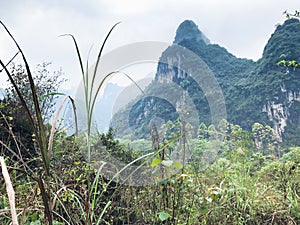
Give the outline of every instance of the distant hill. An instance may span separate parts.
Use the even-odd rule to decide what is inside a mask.
[[[245,129],[251,130],[251,126],[256,122],[273,127],[279,141],[284,140],[296,145],[300,145],[300,70],[277,65],[278,60],[295,60],[300,61],[300,24],[298,19],[291,19],[278,26],[265,47],[262,58],[255,62],[251,60],[238,58],[219,45],[210,43],[209,39],[200,31],[194,22],[188,20],[180,24],[176,32],[174,43],[162,53],[157,69],[155,80],[146,90],[147,96],[136,100],[120,113],[115,115],[113,122],[122,117],[122,112],[128,111],[129,115],[129,125],[135,132],[136,137],[144,137],[149,136],[149,123],[155,118],[159,118],[164,122],[177,119],[182,108],[189,112],[198,115],[188,117],[196,125],[202,122],[206,124],[217,123],[213,118],[219,106],[220,111],[226,108],[226,119],[233,124],[238,124]],[[118,127],[120,134],[128,128],[126,122]],[[207,89],[216,79],[215,88]],[[187,99],[190,99],[190,104],[186,104]],[[220,88],[222,93],[218,93]]]
[[[2,88],[0,88],[0,99],[3,99],[4,97],[4,89]]]
[[[96,124],[99,131],[104,131],[108,130],[112,116],[113,108],[115,102],[117,98],[121,91],[122,91],[123,87],[118,86],[117,84],[109,83],[105,86],[104,90],[103,95],[98,97],[98,100],[95,108],[94,115]]]

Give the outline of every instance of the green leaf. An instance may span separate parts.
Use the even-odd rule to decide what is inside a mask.
[[[277,65],[281,66],[280,65],[286,66],[286,62],[287,64],[286,60],[279,60],[281,61],[277,62]]]
[[[158,215],[159,215],[159,219],[162,221],[164,221],[170,218],[170,214],[163,212],[159,212]]]
[[[174,161],[173,164],[173,166],[179,169],[182,169],[183,168],[183,164],[178,161]]]
[[[56,92],[55,93],[51,93],[47,94],[44,95],[39,97],[39,99],[38,97],[39,101],[41,101],[48,97],[55,96],[65,96],[65,94],[64,93]]]
[[[154,167],[160,164],[162,161],[160,157],[153,159],[151,165],[153,167]]]
[[[156,184],[160,185],[164,185],[168,184],[169,180],[168,178],[164,179],[163,179],[157,182],[159,183]]]
[[[296,61],[294,60],[290,61],[289,60],[288,66],[294,67],[296,65]]]
[[[172,160],[164,160],[160,163],[163,163],[161,164],[167,167],[171,167],[173,165],[174,161]]]

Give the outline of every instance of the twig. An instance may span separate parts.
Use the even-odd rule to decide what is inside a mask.
[[[6,67],[12,62],[14,58],[18,55],[19,51],[10,59],[10,61],[4,66]],[[4,69],[4,68],[0,70],[0,74]]]

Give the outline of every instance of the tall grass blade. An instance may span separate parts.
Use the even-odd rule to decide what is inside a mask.
[[[35,113],[37,120],[38,129],[34,128],[38,142],[41,152],[43,162],[45,171],[47,175],[49,175],[50,159],[46,156],[48,156],[47,151],[47,144],[46,135],[43,122],[41,110],[40,110],[38,98],[30,68],[25,56],[22,50],[17,42],[6,26],[4,25],[2,21],[0,21],[0,23],[4,28],[15,44],[22,56],[22,58],[24,62],[28,77],[32,94],[33,101],[34,103]],[[12,85],[15,87],[22,104],[25,108],[28,114],[31,123],[33,123],[31,126],[36,127],[26,103],[22,97],[20,99],[21,94],[20,91],[17,91],[18,87],[16,85]],[[10,76],[9,80],[13,80],[11,76]],[[5,69],[7,74],[9,74],[7,70],[8,69]],[[1,65],[3,66],[3,64],[1,61]]]
[[[9,61],[5,66],[6,67],[10,64],[19,53],[19,50]],[[0,71],[0,74],[3,70],[2,68]]]
[[[34,120],[32,115],[19,89],[13,79],[13,78],[1,60],[0,63],[5,70],[17,93],[22,105],[26,112],[29,120],[33,128],[34,134],[35,132],[37,142],[41,152],[42,160],[44,169],[47,177],[51,176],[50,175],[50,160],[47,153],[47,142],[46,133],[44,127],[42,115],[39,104],[37,93],[29,65],[23,52],[16,40],[1,20],[0,23],[4,28],[8,34],[15,44],[22,56],[23,61],[25,65],[26,70],[29,81],[32,94],[32,98],[34,105],[35,114],[37,121],[37,125]],[[45,209],[44,208],[45,216],[47,217],[49,225],[53,224],[52,214],[49,205],[49,195],[46,190],[41,176],[36,179],[39,185]]]
[[[37,181],[39,186],[43,201],[44,207],[44,212],[48,220],[49,225],[51,225],[53,224],[53,220],[52,213],[49,203],[50,203],[50,197],[45,188],[45,185],[43,180],[41,176],[37,178]]]
[[[6,73],[9,79],[13,86],[16,91],[19,98],[22,106],[26,112],[27,115],[31,125],[33,129],[35,134],[37,135],[38,133],[36,128],[35,123],[32,116],[30,111],[20,91],[11,74],[1,60],[0,61],[0,65],[2,66]],[[39,141],[39,137],[37,137],[38,142]]]
[[[92,100],[91,110],[90,111],[89,118],[92,118],[92,114],[96,103],[97,97],[101,89],[101,88],[106,80],[111,76],[115,74],[118,74],[119,73],[124,75],[137,86],[142,93],[145,94],[141,87],[130,77],[131,76],[121,71],[115,71],[113,72],[112,72],[106,75],[101,81],[101,82],[97,88],[94,98]],[[91,121],[88,122],[90,122],[89,126],[91,126]]]
[[[99,225],[101,221],[104,214],[109,206],[111,205],[112,201],[108,201],[104,208],[101,212],[101,214],[100,214],[98,219],[96,225]]]
[[[92,203],[91,214],[91,218],[95,217],[94,216],[94,211],[95,207],[96,199],[98,188],[98,184],[100,173],[102,170],[102,169],[106,163],[103,163],[99,168],[95,177],[93,183],[91,187],[91,192],[90,192],[93,196]],[[91,196],[88,197],[91,199]]]
[[[110,35],[114,29],[120,22],[119,22],[115,24],[110,30],[106,36],[102,44],[99,52],[97,58],[94,70],[92,77],[92,80],[90,90],[89,103],[91,103],[92,94],[95,80],[98,69],[98,68],[100,61],[103,50],[108,39]],[[92,110],[92,108],[89,109]],[[96,94],[95,96],[97,96]],[[87,75],[88,77],[88,74]]]
[[[60,113],[61,110],[67,100],[70,99],[72,104],[73,112],[75,116],[75,120],[76,134],[77,136],[78,130],[77,121],[76,110],[75,106],[74,101],[70,96],[66,96],[60,104],[57,110],[53,121],[49,138],[48,143],[48,157],[51,158],[53,144],[54,136],[56,129],[56,127]]]
[[[75,46],[76,52],[80,66],[81,73],[83,82],[84,89],[84,93],[85,99],[86,109],[88,109],[88,77],[86,74],[88,70],[84,71],[84,68],[82,59],[81,54],[79,48],[79,47],[75,38],[72,34],[63,34],[65,35],[60,35],[60,37],[68,36],[71,37]]]
[[[108,74],[101,80],[100,84],[95,87],[96,78],[98,69],[103,51],[107,41],[109,37],[114,29],[119,23],[116,23],[110,30],[106,36],[99,50],[94,69],[93,69],[91,79],[89,76],[89,60],[87,60],[86,67],[86,71],[84,71],[83,63],[77,42],[73,35],[69,34],[61,35],[62,36],[70,36],[75,44],[76,51],[80,66],[82,75],[83,83],[85,104],[86,116],[86,132],[85,132],[87,144],[87,151],[88,153],[87,160],[89,164],[91,161],[91,142],[90,138],[92,125],[92,120],[94,108],[96,103],[97,97],[104,83],[107,79],[109,77],[116,73],[121,73],[128,77],[133,83],[135,83],[142,92],[143,94],[143,91],[138,85],[131,77],[124,73],[118,71],[116,72],[112,72]],[[92,185],[88,185],[89,187],[89,191],[88,198],[86,204],[86,214],[85,223],[92,223],[94,215],[95,204],[96,200],[98,180],[102,166],[98,171],[95,179]],[[99,223],[106,209],[110,203],[108,202],[102,213],[99,218],[97,223]],[[103,194],[101,192],[100,196]],[[91,203],[91,206],[88,205]]]
[[[72,39],[76,49],[76,51],[80,65],[81,72],[84,79],[84,69],[82,61],[80,52],[77,42],[75,38],[72,34],[62,34],[64,35],[60,35],[59,37],[70,36]]]

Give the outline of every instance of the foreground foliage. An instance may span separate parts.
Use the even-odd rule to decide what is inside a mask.
[[[208,162],[203,156],[214,150],[207,146],[215,140],[203,138],[203,130],[199,130],[198,146],[191,160],[182,167],[181,163],[169,163],[168,147],[175,149],[180,144],[180,140],[173,139],[173,144],[164,148],[166,152],[164,160],[156,161],[152,158],[144,159],[152,171],[164,169],[178,172],[163,176],[159,173],[154,175],[152,184],[145,186],[132,186],[119,183],[109,179],[104,171],[99,170],[99,164],[88,164],[85,155],[77,146],[75,137],[70,137],[62,133],[56,136],[54,153],[51,170],[52,177],[49,183],[49,187],[54,197],[51,202],[53,212],[54,224],[87,224],[85,216],[86,204],[91,204],[93,217],[103,216],[98,224],[298,224],[300,220],[300,192],[300,165],[300,147],[293,147],[284,150],[281,157],[271,154],[261,154],[260,147],[256,147],[252,134],[239,130],[233,135],[224,139],[221,144],[222,148],[212,162]],[[21,224],[44,224],[43,209],[39,187],[20,171],[20,164],[7,159],[16,193],[18,214]],[[126,147],[114,139],[111,132],[101,135],[101,143],[97,142],[92,146],[105,146],[119,151],[123,148],[120,157],[116,151],[115,156],[125,161],[139,156],[126,151]],[[10,224],[10,218],[8,201],[3,182],[1,188],[1,224]],[[274,153],[272,144],[266,147],[263,152]],[[88,187],[88,183],[94,184],[92,191]],[[93,200],[88,203],[89,194]]]

